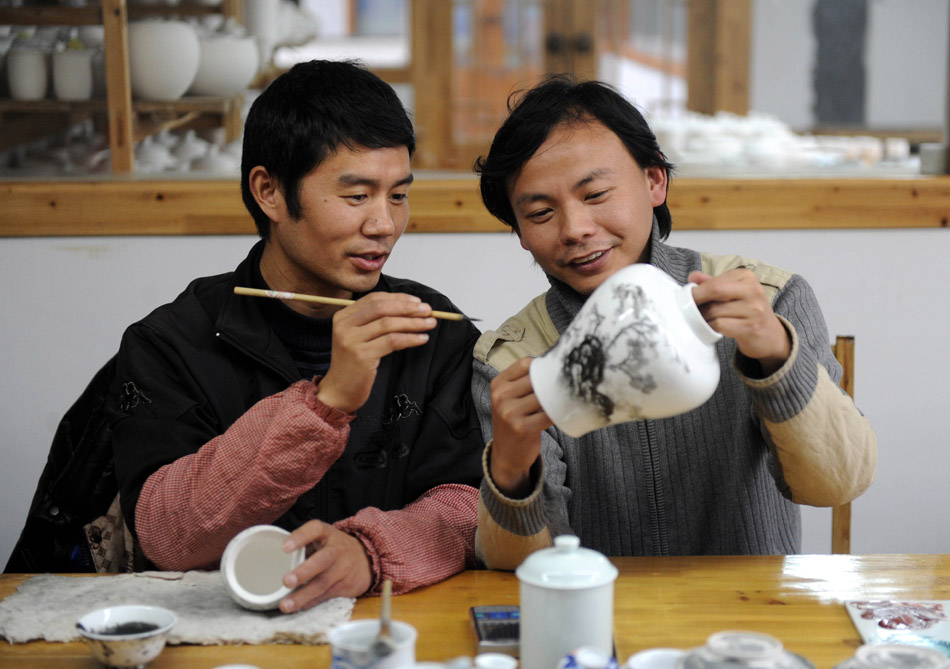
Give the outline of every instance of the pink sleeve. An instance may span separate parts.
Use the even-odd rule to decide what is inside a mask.
[[[392,579],[394,593],[400,594],[422,586],[439,582],[465,569],[475,567],[474,542],[477,514],[478,492],[474,487],[458,484],[446,484],[435,487],[401,510],[385,512],[373,507],[363,509],[351,517],[335,523],[335,527],[356,537],[362,542],[369,558],[374,576],[373,584],[366,594],[380,594],[383,579]]]
[[[316,400],[316,385],[309,381],[298,381],[286,390],[258,402],[225,432],[202,446],[196,453],[181,458],[157,470],[145,482],[135,509],[136,534],[146,557],[163,570],[184,570],[216,566],[228,542],[240,531],[252,525],[273,522],[289,509],[300,495],[314,486],[342,453],[347,441],[352,416]]]

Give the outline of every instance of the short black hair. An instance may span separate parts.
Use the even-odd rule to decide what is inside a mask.
[[[297,64],[274,80],[253,102],[244,125],[241,173],[242,199],[254,220],[261,238],[268,239],[270,220],[259,207],[249,189],[249,174],[254,167],[262,165],[281,187],[290,215],[297,220],[302,214],[299,195],[300,181],[341,146],[351,149],[362,147],[372,149],[406,146],[411,157],[415,149],[415,134],[407,112],[391,86],[356,61],[312,61]]]
[[[578,82],[570,75],[551,75],[529,91],[515,104],[511,104],[517,93],[509,99],[509,115],[494,136],[488,155],[478,157],[473,170],[479,175],[482,200],[490,213],[517,231],[517,220],[508,195],[509,180],[529,160],[558,125],[598,121],[616,134],[641,169],[658,166],[666,171],[668,182],[674,167],[661,151],[654,134],[641,113],[621,94],[606,83],[595,81]],[[672,220],[666,201],[654,209],[662,238],[669,236]]]

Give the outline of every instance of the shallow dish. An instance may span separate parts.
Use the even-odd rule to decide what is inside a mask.
[[[159,655],[163,649],[170,631],[178,620],[172,611],[160,607],[141,605],[121,605],[96,610],[82,616],[77,622],[77,629],[89,646],[94,657],[107,667],[144,667]]]

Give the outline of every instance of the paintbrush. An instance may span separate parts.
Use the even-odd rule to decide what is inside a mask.
[[[236,286],[234,290],[234,294],[286,300],[292,300],[331,305],[342,306],[353,304],[354,300],[338,298],[334,298],[289,292],[259,289]],[[456,321],[475,321],[479,320],[460,313],[433,310],[430,315],[437,319]]]

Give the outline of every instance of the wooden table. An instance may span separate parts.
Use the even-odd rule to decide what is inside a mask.
[[[613,560],[620,572],[615,591],[615,630],[620,661],[640,649],[663,646],[689,648],[702,644],[710,633],[724,629],[755,630],[781,638],[786,647],[811,659],[819,669],[828,669],[849,656],[861,642],[842,605],[848,599],[950,599],[950,555],[815,555],[811,556],[619,558]],[[412,623],[420,632],[416,655],[419,660],[443,660],[474,653],[474,638],[467,615],[470,605],[518,603],[518,581],[512,573],[485,571],[464,572],[441,584],[394,598],[393,617]],[[270,645],[266,646],[169,646],[149,668],[208,668],[227,663],[249,663],[263,668],[289,669],[329,666],[328,646]],[[36,642],[12,646],[0,641],[0,668],[98,667],[82,642],[64,643]],[[358,600],[353,618],[376,617],[380,606],[377,597]],[[27,575],[0,575],[0,598],[11,594]]]

